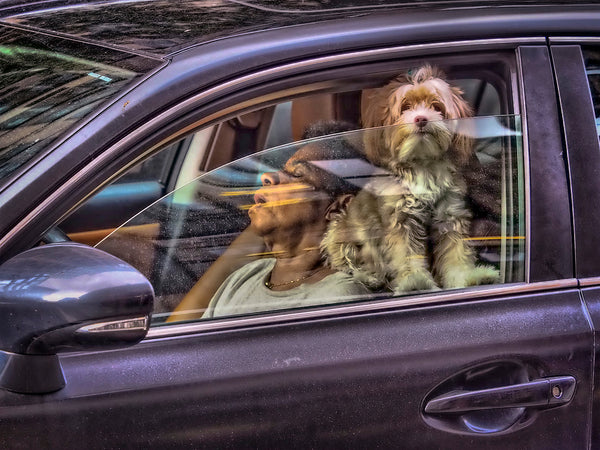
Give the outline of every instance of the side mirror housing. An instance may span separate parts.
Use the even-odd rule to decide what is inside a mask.
[[[17,255],[0,266],[0,387],[20,393],[46,393],[61,389],[65,384],[57,353],[94,349],[111,349],[135,344],[145,337],[148,330],[154,297],[152,286],[146,278],[134,268],[116,257],[97,249],[71,242],[66,242],[37,247]]]

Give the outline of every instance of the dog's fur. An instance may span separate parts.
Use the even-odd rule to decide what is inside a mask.
[[[344,211],[332,218],[322,245],[330,265],[336,269],[350,273],[373,289],[388,288],[397,293],[410,291],[460,287],[497,282],[499,277],[495,268],[476,265],[474,252],[466,239],[470,226],[470,213],[465,204],[466,186],[456,167],[472,157],[472,139],[453,132],[451,122],[443,119],[459,119],[471,116],[470,107],[462,98],[460,89],[449,85],[440,71],[430,66],[424,66],[413,73],[398,77],[382,88],[373,90],[363,111],[364,128],[380,127],[365,131],[365,155],[374,164],[388,170],[393,176],[376,178],[361,190]]]

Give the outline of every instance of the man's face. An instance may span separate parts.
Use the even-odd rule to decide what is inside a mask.
[[[331,196],[324,191],[319,189],[327,180],[323,173],[309,162],[324,159],[323,151],[316,144],[309,144],[296,152],[286,163],[282,171],[265,173],[261,177],[263,187],[257,191],[254,197],[255,205],[249,210],[252,226],[258,234],[264,236],[279,231],[285,233],[296,232],[301,233],[308,228],[325,224],[325,213],[332,200]]]

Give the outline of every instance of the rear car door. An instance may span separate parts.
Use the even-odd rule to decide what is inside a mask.
[[[189,128],[197,129],[227,117],[229,107],[235,112],[267,103],[270,95],[287,100],[303,92],[329,88],[327,82],[363,87],[365,73],[388,77],[397,69],[431,60],[467,71],[477,61],[499,59],[507,63],[497,74],[508,89],[511,108],[499,113],[520,116],[514,135],[522,147],[521,172],[515,175],[515,189],[522,191],[522,205],[517,208],[524,234],[503,233],[503,246],[513,239],[524,244],[511,261],[504,258],[499,264],[516,263],[518,276],[500,285],[397,297],[389,293],[364,301],[161,325],[157,322],[144,341],[128,349],[67,353],[59,356],[67,386],[53,393],[32,396],[0,390],[0,441],[4,447],[41,446],[138,447],[278,447],[283,445],[324,447],[477,448],[585,448],[589,446],[592,388],[593,330],[575,278],[570,197],[551,57],[543,37],[424,46],[337,54],[329,59],[306,58],[296,64],[278,66],[214,87],[212,103],[199,95],[155,118],[150,125],[137,131],[135,156],[142,155],[162,140],[172,142]],[[182,57],[168,69],[174,72],[187,64]]]
[[[559,97],[562,109],[567,151],[570,170],[570,180],[573,197],[573,206],[576,256],[575,261],[576,273],[582,288],[582,296],[588,309],[596,334],[600,325],[600,302],[598,285],[600,270],[597,252],[599,243],[597,230],[600,219],[598,209],[594,206],[600,198],[600,190],[597,179],[600,168],[600,148],[598,142],[598,109],[600,105],[598,97],[598,70],[600,66],[598,55],[598,40],[592,38],[588,39],[560,38],[552,38],[552,55],[555,67]],[[594,394],[591,444],[593,448],[599,445],[600,439],[598,423],[600,415],[600,406]],[[594,393],[598,390],[598,380],[594,379]],[[597,356],[594,365],[594,373],[598,372]],[[598,351],[598,346],[596,342],[595,355]]]

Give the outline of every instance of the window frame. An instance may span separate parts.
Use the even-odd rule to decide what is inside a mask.
[[[525,109],[523,90],[522,68],[519,54],[516,58],[518,66],[511,74],[512,90],[514,105],[513,114],[521,113],[523,124],[523,144],[525,160],[526,210],[527,246],[528,252],[526,256],[526,281],[510,284],[473,287],[451,292],[445,292],[428,295],[420,294],[413,296],[389,298],[374,300],[357,304],[350,304],[319,306],[312,307],[308,310],[294,311],[266,311],[259,316],[223,318],[206,322],[182,323],[155,327],[150,330],[148,338],[174,334],[167,330],[163,329],[176,327],[175,334],[187,333],[191,331],[218,329],[291,320],[296,320],[337,315],[353,314],[357,312],[385,310],[392,308],[426,305],[506,295],[511,293],[532,292],[565,287],[575,285],[574,280],[570,277],[538,282],[530,280],[529,275],[531,246],[529,241],[531,233],[530,214],[530,197],[531,193],[529,175],[530,164],[529,159],[525,111],[520,112],[520,106]],[[400,69],[391,69],[397,73]],[[441,59],[448,55],[440,55]],[[415,65],[413,61],[407,65]],[[547,51],[547,47],[541,47]]]
[[[398,71],[397,59],[447,57],[464,52],[464,59],[475,53],[489,54],[506,51],[514,52],[515,73],[511,75],[515,109],[514,113],[520,113],[525,124],[523,145],[525,154],[527,243],[527,274],[531,265],[531,235],[529,174],[527,130],[529,126],[527,114],[527,97],[523,91],[529,89],[522,81],[523,62],[519,49],[523,44],[548,51],[544,38],[529,38],[492,39],[473,41],[461,41],[385,48],[344,53],[280,65],[224,82],[189,98],[162,112],[117,142],[83,168],[69,181],[32,211],[26,219],[30,220],[41,215],[68,195],[79,197],[81,202],[132,166],[190,131],[219,122],[224,119],[281,99],[274,92],[287,92],[286,96],[302,95],[309,85],[312,90],[319,82],[326,90],[329,84],[322,78],[332,79],[342,72],[348,74],[349,68],[362,71],[367,63],[370,67],[383,62],[395,62]],[[543,291],[576,285],[567,267],[558,277],[541,279],[527,277],[524,283],[490,286],[459,291],[354,305],[323,307],[300,312],[266,313],[258,317],[238,318],[191,324],[175,324],[150,330],[148,338],[179,334],[207,329],[247,326],[256,323],[269,323],[306,318],[349,314],[358,311],[373,311],[417,305],[428,305],[527,292]],[[570,253],[570,248],[560,248],[561,255]]]
[[[557,81],[557,93],[561,106],[562,119],[564,127],[566,156],[569,168],[569,180],[572,193],[576,276],[582,286],[591,286],[600,284],[600,260],[597,256],[597,250],[600,246],[600,237],[597,231],[600,220],[600,209],[591,206],[600,203],[600,183],[592,183],[597,177],[600,164],[600,143],[595,122],[595,114],[587,76],[582,46],[596,45],[600,50],[600,39],[551,38],[550,44]]]

